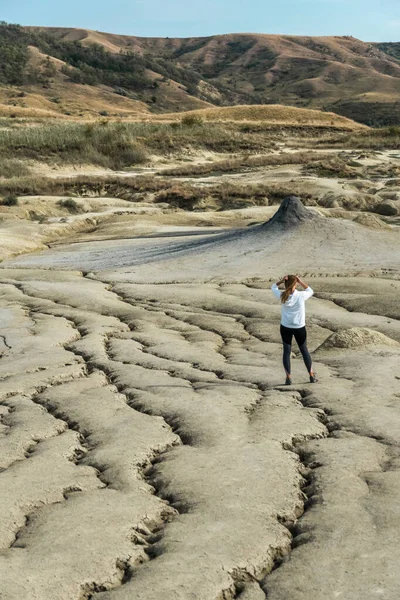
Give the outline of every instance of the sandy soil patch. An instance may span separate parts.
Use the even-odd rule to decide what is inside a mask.
[[[320,383],[310,386],[300,358],[293,358],[293,388],[283,388],[278,306],[265,279],[244,283],[174,284],[162,285],[102,282],[99,276],[84,277],[76,271],[0,269],[1,286],[2,342],[0,407],[1,419],[0,527],[2,592],[6,600],[17,597],[68,600],[82,597],[163,599],[166,594],[185,600],[192,595],[208,600],[217,592],[233,599],[239,592],[247,598],[325,598],[328,587],[353,599],[381,585],[392,598],[398,585],[393,548],[394,522],[381,513],[396,515],[399,479],[397,446],[400,442],[397,396],[400,352],[391,335],[400,339],[400,324],[386,316],[350,312],[327,299],[312,298],[308,305],[310,349],[326,344],[324,352],[314,354]],[[380,346],[331,348],[326,341],[350,331],[366,331]],[[310,281],[318,292],[320,280],[325,282],[325,296],[353,296],[336,277]],[[391,279],[379,279],[377,301],[390,293]],[[369,278],[353,278],[360,293],[368,289]],[[372,518],[376,527],[366,527]]]

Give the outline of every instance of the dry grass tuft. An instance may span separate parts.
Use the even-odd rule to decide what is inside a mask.
[[[128,127],[122,124],[92,123],[87,124],[52,122],[22,128],[6,129],[0,130],[0,155],[13,156],[58,162],[62,161],[91,163],[110,168],[120,168],[144,162],[147,158],[145,150],[137,141],[134,132]]]
[[[22,177],[30,175],[30,170],[28,166],[23,162],[19,160],[13,159],[9,159],[3,158],[0,162],[0,177],[3,177],[7,179],[15,177]]]

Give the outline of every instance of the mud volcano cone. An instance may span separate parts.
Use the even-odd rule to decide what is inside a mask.
[[[262,227],[279,227],[283,229],[289,229],[295,227],[300,224],[305,222],[309,222],[317,218],[317,215],[313,214],[310,210],[306,209],[299,198],[295,196],[289,196],[283,200],[278,210],[270,220],[264,223]]]

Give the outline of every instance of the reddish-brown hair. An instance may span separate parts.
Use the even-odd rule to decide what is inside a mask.
[[[288,275],[287,278],[284,283],[285,283],[285,290],[282,292],[281,297],[281,303],[285,303],[288,299],[290,295],[292,292],[292,290],[297,283],[297,276],[295,275]]]

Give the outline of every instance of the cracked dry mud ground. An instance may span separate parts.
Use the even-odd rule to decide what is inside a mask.
[[[389,292],[397,294],[395,280],[360,280],[357,293],[348,284],[328,278],[312,281],[321,294],[308,303],[310,345],[321,383],[309,385],[300,359],[294,359],[294,388],[282,388],[279,310],[265,282],[246,283],[143,285],[120,281],[116,284],[68,271],[1,269],[0,276],[1,351],[0,370],[0,599],[5,600],[124,600],[230,600],[302,600],[399,598],[398,556],[400,469],[400,322],[395,314],[376,314],[379,302],[369,303],[371,289],[387,301]],[[334,331],[369,327],[387,336],[380,345],[343,348],[323,344]]]

